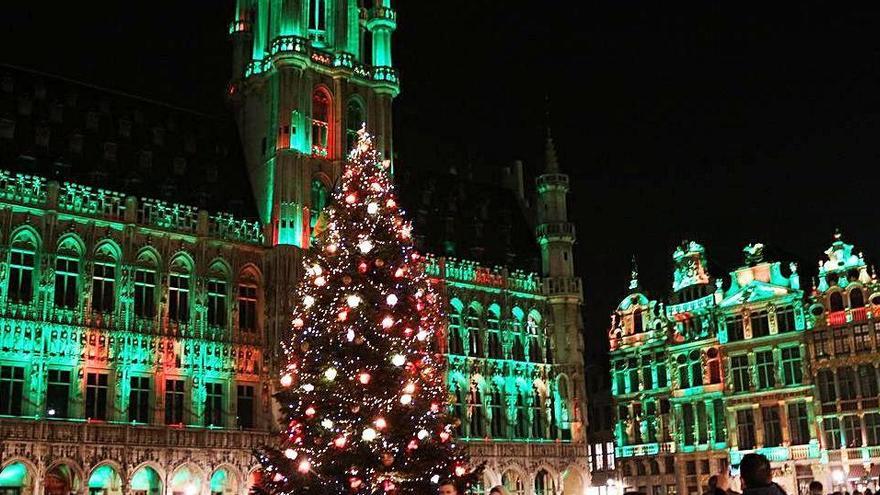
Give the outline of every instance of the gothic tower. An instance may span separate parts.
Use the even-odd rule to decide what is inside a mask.
[[[549,324],[555,353],[555,361],[560,365],[560,370],[567,378],[567,383],[559,386],[569,390],[559,390],[573,406],[569,413],[573,440],[583,441],[586,404],[584,380],[583,346],[581,306],[583,302],[581,279],[574,275],[572,250],[575,240],[575,226],[568,221],[566,198],[569,188],[569,177],[560,172],[553,141],[548,130],[544,173],[536,178],[538,198],[536,234],[541,251],[544,292],[552,312],[552,320]]]
[[[261,222],[267,226],[267,238],[272,245],[291,245],[307,249],[311,232],[360,127],[365,122],[376,138],[380,150],[390,159],[392,149],[391,104],[398,91],[398,77],[391,60],[391,36],[396,27],[396,14],[388,0],[237,0],[235,17],[230,27],[234,45],[233,76],[228,92],[235,110],[250,180]]]

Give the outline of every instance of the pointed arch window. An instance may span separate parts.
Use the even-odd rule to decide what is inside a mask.
[[[358,141],[358,133],[362,125],[364,125],[365,121],[363,108],[359,101],[355,99],[351,99],[348,103],[346,110],[346,153],[350,152],[354,147]]]
[[[457,386],[453,393],[453,400],[450,406],[450,414],[458,420],[454,429],[456,436],[462,436],[465,417],[465,408],[464,393],[461,386]]]
[[[238,331],[252,333],[257,331],[257,306],[258,298],[256,277],[246,271],[241,277],[238,283],[238,293],[237,297],[238,311]]]
[[[33,299],[34,291],[33,281],[35,265],[36,244],[30,236],[21,233],[13,242],[10,252],[10,264],[8,290],[8,299],[12,302],[23,304],[29,303]]]
[[[505,438],[506,436],[504,428],[505,420],[504,422],[505,407],[502,393],[496,386],[490,393],[489,404],[488,406],[490,418],[490,434],[493,439]]]
[[[532,315],[530,315],[527,320],[528,357],[529,361],[537,363],[543,362],[542,349],[542,343],[543,333],[541,330],[538,319]]]
[[[643,332],[644,328],[643,323],[643,314],[641,309],[636,309],[633,314],[633,328],[634,333],[638,334]]]
[[[92,310],[101,313],[109,313],[113,311],[115,307],[115,289],[117,258],[115,252],[105,245],[99,248],[95,254],[95,259],[93,267],[92,284],[92,293],[91,302]]]
[[[535,482],[534,491],[535,495],[557,495],[556,483],[547,470],[542,469],[535,475]]]
[[[453,307],[450,314],[448,332],[448,353],[456,355],[462,355],[463,351],[462,346],[463,342],[461,338],[461,315]]]
[[[479,311],[472,305],[468,310],[467,316],[468,348],[468,355],[474,357],[483,357],[483,353],[482,338],[480,330],[479,316]]]
[[[79,282],[79,268],[81,253],[73,240],[67,240],[60,246],[56,257],[55,270],[55,279],[54,302],[55,307],[59,308],[72,309],[78,305],[79,299],[78,280]]]
[[[482,396],[477,385],[473,383],[469,397],[469,411],[470,415],[469,420],[469,437],[474,438],[481,438],[485,437],[484,413],[482,401]]]
[[[503,359],[503,352],[501,340],[500,323],[498,314],[490,309],[487,321],[488,339],[488,357],[494,359]]]
[[[511,495],[525,495],[525,487],[522,478],[518,474],[513,471],[507,471],[502,476],[502,483]]]
[[[168,291],[168,316],[169,320],[179,323],[185,323],[189,322],[190,278],[189,268],[183,262],[179,260],[173,264],[169,274]]]
[[[513,335],[512,358],[517,361],[525,361],[524,348],[520,334]]]
[[[313,93],[312,98],[312,154],[321,157],[328,157],[328,143],[330,132],[331,99],[327,91],[321,88],[317,88]]]

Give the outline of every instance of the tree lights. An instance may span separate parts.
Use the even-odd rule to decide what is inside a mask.
[[[451,439],[452,421],[445,412],[446,389],[441,380],[445,364],[435,345],[443,321],[439,296],[416,265],[419,256],[412,251],[410,229],[396,203],[386,161],[382,162],[367,132],[361,130],[359,142],[351,154],[331,207],[325,211],[327,228],[318,235],[316,247],[305,254],[305,276],[297,288],[290,340],[283,343],[288,362],[278,399],[284,407],[286,430],[279,450],[266,448],[257,454],[265,472],[260,490],[271,493],[421,494],[434,492],[436,480],[455,476],[468,485],[479,473],[466,468],[468,459],[461,448]]]

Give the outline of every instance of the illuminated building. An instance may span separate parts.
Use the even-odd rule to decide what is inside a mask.
[[[850,420],[848,428],[857,448],[840,450],[841,428],[836,428],[837,416],[823,418],[821,411],[838,413],[831,370],[842,363],[832,360],[832,333],[838,332],[846,356],[854,345],[852,321],[870,322],[870,299],[862,298],[860,309],[845,309],[839,295],[828,302],[846,276],[858,290],[869,282],[864,262],[850,255],[851,247],[837,240],[820,272],[822,283],[808,303],[801,288],[796,264],[789,264],[786,276],[780,262],[764,262],[762,244],[745,247],[745,264],[731,273],[728,282],[712,278],[706,268],[705,250],[698,243],[685,243],[673,253],[674,271],[673,294],[667,303],[647,298],[634,278],[629,294],[613,313],[611,333],[612,387],[616,405],[617,468],[625,486],[652,494],[701,493],[708,477],[738,464],[744,454],[755,451],[770,458],[775,478],[790,493],[805,493],[813,478],[830,484],[829,462],[860,477],[862,464],[870,463],[877,438],[861,434],[870,430],[874,403],[847,388],[860,372],[866,386],[877,386],[875,365],[845,361],[853,378],[844,384],[852,418],[866,418],[863,423]],[[819,348],[829,351],[817,358],[816,336],[828,336]],[[874,349],[867,323],[862,347]],[[836,261],[845,254],[849,258],[841,265]],[[817,375],[818,371],[831,381],[822,382]],[[824,406],[814,398],[826,397]]]
[[[253,447],[270,440],[277,428],[271,395],[277,385],[278,347],[290,325],[289,293],[300,277],[300,260],[357,130],[366,121],[383,155],[392,157],[391,103],[399,90],[390,48],[397,17],[388,0],[365,6],[354,0],[267,1],[240,0],[230,30],[234,48],[234,74],[228,90],[238,128],[212,117],[57,78],[11,68],[0,68],[0,159],[0,221],[0,494],[77,494],[112,495],[228,495],[246,493],[254,475]],[[545,172],[537,178],[537,211],[527,208],[520,174],[511,171],[494,193],[507,204],[510,218],[500,222],[491,206],[482,222],[494,228],[512,224],[506,238],[484,238],[486,249],[455,244],[449,236],[431,231],[436,217],[416,218],[416,231],[432,232],[422,243],[433,253],[425,269],[442,284],[449,301],[450,396],[475,460],[487,462],[485,485],[505,482],[517,494],[581,493],[589,478],[585,461],[585,407],[580,280],[573,275],[574,229],[564,209],[568,184],[549,142]],[[524,261],[534,258],[543,262],[540,276]],[[403,189],[402,196],[414,204],[420,193]]]

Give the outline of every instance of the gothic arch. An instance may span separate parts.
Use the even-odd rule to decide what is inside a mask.
[[[14,229],[13,233],[10,236],[10,246],[21,240],[32,242],[37,253],[42,245],[42,239],[36,229],[30,225],[22,225]]]
[[[190,274],[194,273],[195,269],[195,262],[192,257],[188,252],[182,250],[175,253],[170,257],[170,261],[167,269],[172,270],[176,267],[181,267],[185,268],[186,272]]]
[[[84,242],[82,240],[76,233],[66,233],[59,238],[56,247],[56,252],[59,252],[66,247],[77,252],[78,257],[82,257],[86,251]]]
[[[224,258],[220,257],[216,257],[209,263],[208,268],[208,274],[210,275],[221,274],[223,279],[228,281],[232,272],[231,266]]]
[[[205,483],[211,481],[206,478],[204,470],[194,462],[188,461],[177,466],[172,472],[171,476],[166,480],[166,484],[170,492],[181,491],[186,495],[197,495],[203,492]],[[183,488],[177,491],[175,487]],[[193,486],[198,491],[193,491]]]
[[[141,469],[150,469],[156,474],[162,486],[164,486],[167,474],[160,464],[154,461],[144,461],[137,465],[129,471],[128,475],[129,477],[129,483]]]
[[[260,269],[253,263],[248,263],[241,267],[238,273],[238,282],[251,282],[256,283],[260,288],[262,285],[262,273]]]
[[[93,252],[95,257],[99,257],[100,253],[105,253],[118,263],[122,256],[122,251],[118,244],[113,239],[105,238],[98,241]]]
[[[157,270],[161,263],[162,259],[157,250],[151,246],[146,246],[140,249],[139,249],[135,257],[136,264],[140,266],[148,266]]]
[[[228,463],[222,463],[214,468],[209,479],[210,489],[211,493],[221,492],[226,495],[241,493],[240,487],[244,481],[238,468]],[[217,479],[222,472],[229,476],[229,480]],[[216,488],[221,488],[220,483],[223,483],[222,490]]]
[[[0,473],[5,473],[7,476],[6,481],[0,484],[0,488],[19,488],[21,495],[32,495],[34,486],[35,479],[40,475],[36,467],[29,459],[21,457],[12,457],[0,466]],[[21,469],[15,467],[21,465]],[[14,475],[17,478],[11,479]]]

